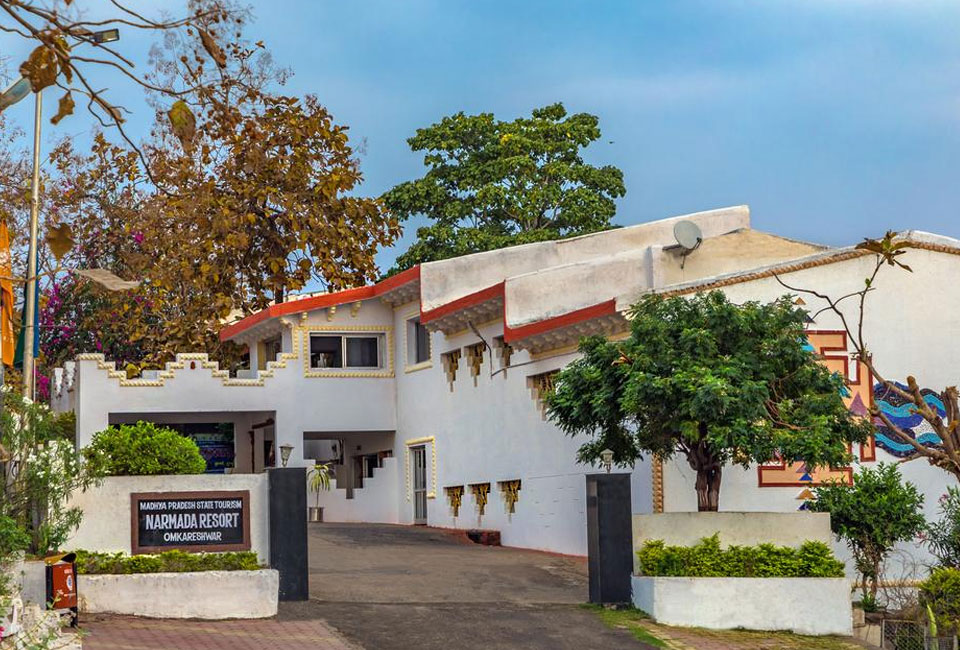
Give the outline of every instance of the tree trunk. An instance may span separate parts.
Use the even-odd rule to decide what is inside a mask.
[[[698,510],[702,512],[707,511],[714,512],[718,511],[720,486],[721,482],[722,469],[720,465],[715,465],[707,468],[701,468],[697,470],[697,477],[695,486],[698,500]]]
[[[695,486],[698,500],[698,510],[716,512],[718,509],[720,488],[723,462],[716,455],[706,441],[707,433],[706,426],[700,423],[700,441],[687,451],[687,459],[691,468],[697,472],[697,477]]]

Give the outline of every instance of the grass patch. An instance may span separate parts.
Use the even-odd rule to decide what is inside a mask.
[[[648,621],[649,617],[643,612],[634,608],[622,609],[612,609],[594,604],[583,604],[581,608],[594,612],[599,616],[603,623],[612,628],[625,628],[639,641],[658,648],[668,648],[667,644],[641,625],[641,621]]]

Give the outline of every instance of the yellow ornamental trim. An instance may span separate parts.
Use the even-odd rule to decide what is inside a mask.
[[[360,325],[309,325],[296,327],[300,337],[300,345],[303,359],[304,377],[311,378],[389,378],[394,377],[394,338],[392,326]],[[387,362],[385,369],[353,371],[342,369],[327,370],[311,368],[310,363],[310,336],[312,332],[342,333],[370,332],[384,335],[386,348],[385,358]]]

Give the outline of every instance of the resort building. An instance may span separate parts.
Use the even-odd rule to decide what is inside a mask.
[[[281,447],[291,448],[290,467],[332,462],[336,477],[333,490],[318,495],[326,520],[382,522],[499,530],[504,544],[575,554],[587,553],[584,474],[601,470],[575,461],[582,439],[566,437],[546,419],[542,399],[556,372],[574,358],[582,335],[626,336],[628,307],[644,292],[680,295],[720,288],[736,301],[771,300],[788,292],[778,280],[837,296],[860,289],[875,259],[856,248],[830,248],[751,230],[749,208],[741,206],[691,214],[559,241],[537,243],[424,264],[370,286],[289,300],[226,326],[220,336],[248,346],[251,369],[232,376],[200,352],[182,353],[164,369],[132,379],[99,354],[83,354],[54,376],[54,409],[76,411],[78,444],[82,446],[107,425],[144,420],[170,424],[199,441],[211,471],[256,472],[281,463]],[[902,233],[913,272],[885,270],[870,298],[865,328],[878,365],[893,379],[913,374],[924,385],[937,390],[956,381],[960,315],[949,298],[953,280],[960,282],[960,241],[921,233]],[[829,476],[850,477],[851,468],[813,472],[796,464],[771,462],[767,466],[725,469],[720,500],[722,510],[789,511],[801,506],[812,484]],[[693,473],[681,458],[662,464],[645,458],[632,469],[634,512],[696,510]],[[849,379],[851,408],[863,413],[874,396],[872,377],[850,360],[845,335],[828,313],[810,322],[809,341],[832,367]],[[931,514],[947,482],[947,474],[924,463],[907,463],[902,471],[926,492]],[[899,459],[907,452],[878,430],[874,440],[853,451],[862,463]],[[697,246],[679,246],[673,232],[678,221],[696,225],[702,239]],[[888,401],[880,402],[921,440],[930,435]],[[822,306],[803,295],[812,315]]]

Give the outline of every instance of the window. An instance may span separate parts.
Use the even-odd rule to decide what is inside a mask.
[[[431,356],[430,343],[430,333],[417,317],[407,321],[407,365],[416,365],[430,361]]]
[[[310,335],[310,363],[312,368],[382,368],[381,352],[382,344],[382,335]]]
[[[270,361],[277,361],[278,355],[280,355],[282,351],[282,336],[277,336],[263,341],[263,358],[260,362],[261,369],[266,369],[266,363]]]

